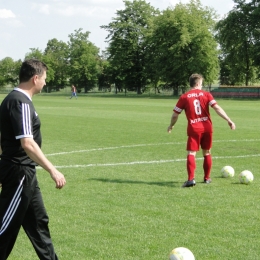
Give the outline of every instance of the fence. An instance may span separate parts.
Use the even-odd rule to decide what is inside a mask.
[[[221,87],[213,89],[210,91],[213,96],[213,97],[228,98],[260,98],[260,87]]]
[[[221,87],[223,86],[217,87],[212,87],[205,86],[203,89],[210,92],[213,96],[213,97],[220,98],[251,98],[260,99],[260,87]],[[153,96],[157,97],[164,96],[172,97],[173,95],[173,90],[168,89],[162,90],[161,89],[159,94],[154,90],[153,89],[149,89],[149,91],[140,96]],[[42,95],[69,95],[71,94],[70,89],[65,88],[60,91],[49,93],[42,93]],[[91,91],[87,93],[80,93],[81,96],[94,94],[95,95],[115,95],[114,91],[109,92],[95,91]],[[135,96],[137,92],[128,91],[127,93],[123,92],[118,93],[116,96],[120,96],[124,95],[131,96]],[[0,90],[0,94],[8,94],[14,88],[1,88]],[[180,95],[184,93],[180,88],[178,95]]]

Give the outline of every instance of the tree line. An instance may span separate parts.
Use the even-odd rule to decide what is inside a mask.
[[[107,38],[108,46],[102,53],[89,39],[89,32],[85,32],[80,28],[69,35],[69,42],[65,42],[54,39],[49,40],[44,51],[32,47],[29,53],[25,54],[25,58],[38,58],[48,65],[47,91],[58,90],[74,83],[79,89],[87,92],[96,87],[110,91],[112,86],[118,91],[135,91],[139,94],[151,87],[159,92],[160,88],[172,89],[176,95],[179,90],[187,88],[187,80],[192,73],[200,73],[205,77],[205,83],[210,86],[217,79],[220,84],[231,85],[248,85],[258,82],[260,77],[260,0],[254,0],[248,2],[241,0],[234,0],[234,8],[228,12],[224,18],[220,19],[213,8],[202,6],[200,0],[192,0],[187,4],[180,3],[173,7],[169,7],[165,10],[159,11],[144,0],[136,0],[130,1],[124,0],[124,10],[118,10],[108,25],[104,25],[100,27],[108,32]],[[10,56],[0,60],[0,87],[18,84],[18,77],[21,60],[14,61]]]

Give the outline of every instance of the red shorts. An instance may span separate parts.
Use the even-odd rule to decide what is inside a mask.
[[[212,146],[212,134],[211,132],[207,132],[205,133],[194,133],[188,136],[187,145],[186,149],[188,150],[186,151],[199,151],[201,146],[201,149],[206,150],[210,150]]]

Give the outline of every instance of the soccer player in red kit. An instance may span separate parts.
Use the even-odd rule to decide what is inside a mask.
[[[212,122],[210,117],[209,106],[210,106],[215,110],[218,115],[227,121],[229,126],[233,131],[235,128],[235,124],[230,119],[224,110],[219,106],[210,93],[202,90],[203,77],[199,74],[192,74],[189,80],[191,89],[180,97],[173,111],[170,124],[167,130],[170,133],[178,119],[179,114],[184,110],[188,121],[187,132],[188,137],[187,144],[187,164],[188,180],[184,182],[183,187],[191,187],[196,185],[195,178],[196,161],[195,160],[196,153],[201,147],[204,158],[203,166],[204,172],[204,183],[210,184],[211,182],[210,174],[212,165],[212,160],[210,152],[212,145],[212,131],[213,133]]]

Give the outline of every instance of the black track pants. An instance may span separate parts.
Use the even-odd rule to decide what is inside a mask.
[[[40,260],[55,260],[59,258],[55,254],[48,227],[48,222],[49,220],[44,206],[40,189],[36,177],[35,167],[16,165],[0,161],[0,181],[2,184],[2,190],[0,196],[0,260],[6,260],[11,252],[14,245],[21,226],[23,227],[33,246]]]

